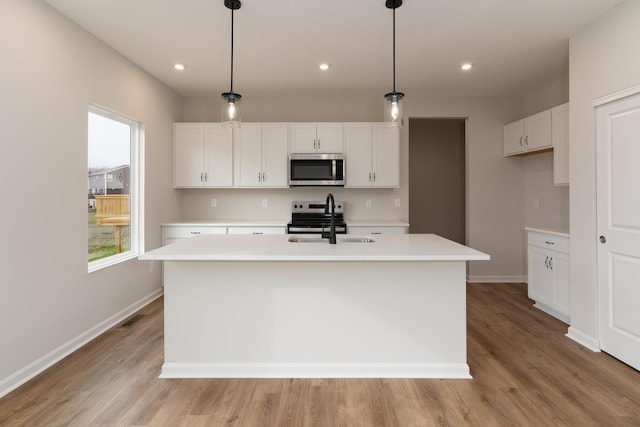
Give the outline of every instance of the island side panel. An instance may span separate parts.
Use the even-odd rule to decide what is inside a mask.
[[[465,263],[460,261],[438,262],[429,261],[407,262],[327,262],[166,261],[165,266],[165,363],[162,377],[469,377],[466,361],[466,320]]]

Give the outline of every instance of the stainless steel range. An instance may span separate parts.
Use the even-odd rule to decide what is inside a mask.
[[[292,218],[287,227],[287,234],[328,234],[330,227],[330,213],[326,213],[325,205],[325,201],[294,201],[291,203],[292,211]],[[335,226],[337,234],[346,234],[347,230],[347,225],[344,219],[344,201],[335,201]]]

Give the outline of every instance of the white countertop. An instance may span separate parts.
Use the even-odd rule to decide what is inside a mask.
[[[241,227],[285,227],[289,221],[289,219],[274,220],[243,220],[221,219],[219,220],[185,220],[172,222],[162,223],[161,226],[183,226],[187,227],[192,226],[217,226],[232,227],[236,226]]]
[[[368,236],[376,240],[372,243],[350,243],[338,241],[337,245],[330,245],[328,241],[292,243],[287,240],[293,235],[223,235],[202,235],[178,241],[138,256],[142,260],[191,261],[449,261],[490,260],[489,255],[432,234],[408,234],[396,235],[392,234]],[[338,239],[346,237],[352,238],[357,236],[351,235],[339,235]],[[296,235],[300,237],[313,237],[314,235]]]
[[[394,220],[389,220],[367,219],[350,219],[346,218],[345,221],[347,224],[347,226],[356,226],[379,227],[394,226],[405,227],[409,227],[409,223],[404,221]]]

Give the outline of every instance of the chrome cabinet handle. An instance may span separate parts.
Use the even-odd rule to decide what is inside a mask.
[[[190,231],[190,234],[197,235],[202,233],[199,231]]]
[[[369,182],[373,181],[372,180],[372,174],[373,173],[369,172]]]
[[[549,257],[547,257],[549,256],[545,257],[545,264],[546,268],[549,268]]]
[[[528,136],[529,135],[525,136],[525,145],[528,145]]]
[[[206,171],[204,174],[204,181],[207,182],[208,182],[208,174]]]
[[[549,259],[549,267],[552,271],[553,269],[553,259],[551,256]]]
[[[524,138],[520,137],[519,143],[522,148],[523,146],[523,139]]]
[[[266,182],[266,175],[263,171],[262,176],[262,182]]]
[[[261,182],[261,174],[259,171],[258,176],[258,181]]]
[[[376,174],[377,173],[373,172],[373,182],[377,181],[376,180]]]
[[[203,173],[201,171],[200,179],[202,183],[203,181]]]
[[[545,241],[546,244],[553,245],[555,244],[555,242]]]

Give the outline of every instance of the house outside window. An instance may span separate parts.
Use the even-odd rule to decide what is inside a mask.
[[[121,115],[96,106],[90,106],[88,114],[88,166],[87,170],[88,246],[88,270],[92,271],[138,256],[138,232],[139,226],[138,211],[140,193],[138,188],[139,130],[139,123]]]

